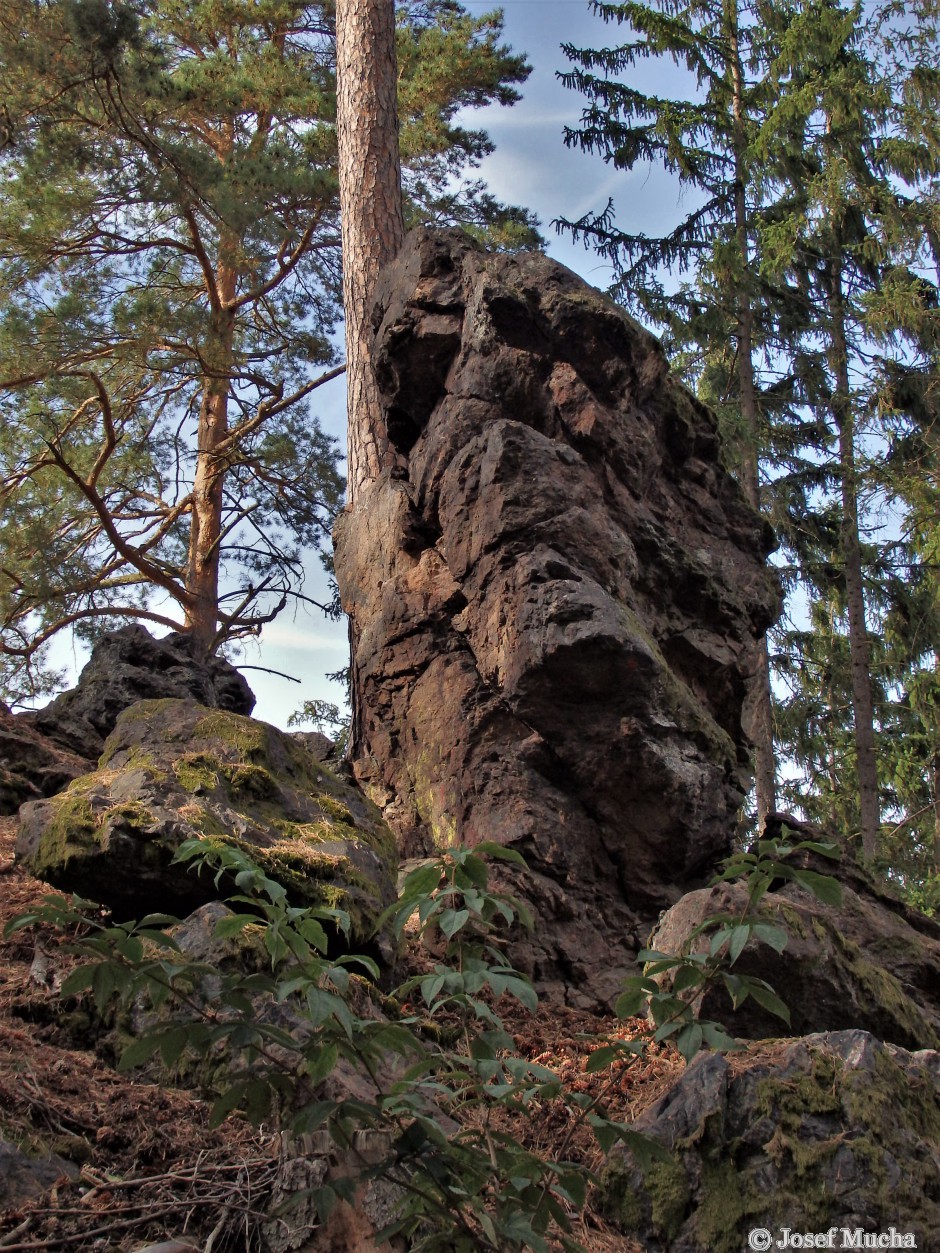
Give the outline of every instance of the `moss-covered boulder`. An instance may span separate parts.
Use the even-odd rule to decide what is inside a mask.
[[[141,701],[121,714],[96,771],[78,778],[60,795],[22,807],[16,857],[35,875],[58,888],[78,892],[125,917],[156,910],[184,915],[221,894],[210,875],[196,876],[172,860],[181,843],[192,838],[237,845],[252,855],[271,877],[286,885],[296,903],[343,908],[350,914],[352,940],[362,941],[371,936],[378,913],[394,898],[396,857],[393,838],[374,805],[290,736],[263,722],[180,699]]]
[[[940,1048],[940,924],[896,899],[853,864],[837,868],[842,888],[841,905],[825,904],[792,882],[768,894],[760,905],[761,918],[784,928],[789,939],[781,954],[769,944],[753,939],[735,964],[736,972],[766,979],[790,1009],[790,1032],[799,1034],[860,1028],[903,1048]],[[676,954],[707,947],[709,937],[696,933],[704,920],[715,915],[742,916],[747,906],[747,888],[742,884],[725,884],[687,894],[665,914],[651,937],[650,948]],[[715,986],[695,1007],[702,1018],[719,1020],[736,1036],[756,1039],[779,1035],[785,1028],[779,1019],[750,999],[735,1013],[723,987]]]
[[[844,1031],[755,1046],[744,1056],[700,1055],[662,1098],[634,1123],[634,1128],[666,1148],[669,1158],[642,1169],[629,1149],[613,1149],[602,1177],[601,1202],[610,1219],[651,1253],[736,1253],[745,1248],[783,1247],[784,1232],[825,1233],[837,1228],[831,1248],[902,1247],[937,1250],[940,1227],[940,1054],[928,1051],[912,1053],[881,1043],[863,1031]],[[864,1235],[890,1233],[893,1228],[907,1243],[866,1244]],[[758,1228],[770,1233],[773,1243],[748,1243],[748,1234]]]

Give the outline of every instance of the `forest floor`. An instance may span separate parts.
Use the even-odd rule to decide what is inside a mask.
[[[77,1253],[131,1253],[153,1242],[180,1241],[172,1253],[249,1253],[258,1246],[255,1234],[277,1174],[281,1140],[276,1131],[252,1128],[242,1117],[231,1117],[215,1130],[209,1127],[209,1104],[193,1093],[119,1073],[97,1037],[81,1038],[81,1015],[66,1013],[52,986],[71,960],[55,951],[55,939],[19,932],[0,943],[0,1139],[13,1140],[34,1154],[55,1153],[72,1165],[38,1197],[10,1201],[0,1193],[0,1242],[0,1253],[57,1249]],[[656,1046],[642,1059],[594,1074],[584,1072],[589,1054],[608,1036],[637,1034],[642,1026],[543,1004],[535,1014],[516,1007],[502,1015],[521,1055],[555,1071],[568,1088],[600,1096],[609,1117],[628,1122],[663,1094],[684,1065],[673,1049]],[[575,1124],[570,1108],[560,1099],[541,1103],[525,1115],[503,1115],[502,1128],[526,1146],[549,1155],[563,1147],[565,1158],[597,1167],[602,1159],[589,1128]],[[49,889],[12,864],[15,819],[0,819],[0,933],[10,918],[36,905]],[[643,1253],[637,1244],[612,1230],[589,1203],[572,1233],[592,1253]]]

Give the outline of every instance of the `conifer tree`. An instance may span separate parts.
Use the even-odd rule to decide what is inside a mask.
[[[918,196],[919,185],[935,176],[936,156],[913,129],[903,103],[912,67],[892,61],[893,33],[890,11],[866,15],[860,5],[845,6],[833,0],[812,0],[785,8],[773,73],[779,85],[779,103],[768,117],[757,147],[774,158],[781,191],[762,237],[764,270],[786,280],[803,312],[800,324],[789,327],[788,338],[794,373],[801,380],[804,400],[829,427],[832,454],[826,466],[835,504],[830,532],[836,542],[819,565],[832,571],[832,587],[824,595],[845,622],[858,827],[865,857],[876,858],[881,818],[876,737],[879,680],[874,671],[872,582],[863,529],[863,499],[871,453],[884,436],[876,430],[862,443],[865,418],[876,419],[877,355],[886,351],[903,363],[927,288],[921,271],[925,238]]]
[[[0,403],[3,407],[0,648],[8,659],[30,659],[63,624],[94,631],[103,623],[136,617],[189,630],[202,650],[259,627],[302,589],[304,552],[326,535],[341,498],[335,451],[309,408],[318,386],[341,369],[330,337],[340,311],[340,227],[336,168],[334,38],[331,9],[291,0],[105,2],[101,0],[0,0],[0,74],[6,104],[0,131]],[[457,197],[433,171],[459,176],[473,165],[489,141],[456,122],[461,106],[512,100],[529,67],[501,45],[495,17],[472,18],[447,0],[399,9],[398,37],[409,53],[400,88],[403,143],[414,169],[412,213],[433,217],[458,207],[478,230],[507,227],[509,240],[532,234],[531,221],[519,210],[506,214],[472,182]]]
[[[612,50],[563,49],[577,67],[560,78],[589,98],[579,128],[566,128],[566,142],[599,154],[615,167],[630,170],[640,163],[659,163],[693,192],[694,206],[670,233],[654,239],[617,227],[613,207],[558,225],[593,245],[615,267],[614,295],[666,332],[668,345],[694,359],[696,344],[706,343],[714,365],[714,345],[733,346],[725,376],[724,407],[734,409],[734,445],[741,483],[752,506],[761,508],[759,456],[766,442],[756,359],[766,333],[755,316],[755,301],[768,295],[759,290],[754,255],[754,214],[760,198],[761,172],[753,161],[753,141],[769,102],[766,74],[767,52],[758,7],[739,0],[654,0],[650,3],[596,4],[594,9],[607,21],[623,25],[637,38]],[[756,799],[759,822],[777,807],[769,655],[763,639],[756,658],[751,722],[756,758]],[[644,93],[630,83],[630,72],[639,62],[664,59],[687,72],[688,94],[658,97]],[[662,271],[696,274],[708,289],[691,284],[666,292]]]

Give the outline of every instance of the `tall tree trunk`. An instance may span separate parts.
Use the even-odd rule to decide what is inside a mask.
[[[228,434],[228,405],[235,319],[232,307],[236,292],[237,274],[234,267],[220,262],[215,278],[218,307],[213,310],[210,343],[206,352],[208,371],[198,418],[196,466],[193,485],[186,587],[187,596],[186,621],[197,653],[207,655],[214,650],[219,626],[219,572],[226,461],[219,449]]]
[[[380,270],[396,256],[404,239],[397,105],[397,69],[394,0],[336,0],[338,170],[341,214],[347,381],[348,459],[347,517],[343,521],[354,531],[357,513],[368,508],[368,486],[392,460],[372,369],[370,315],[374,289]],[[355,593],[356,571],[346,572],[337,560],[337,578],[349,624],[351,722],[347,754],[355,762],[362,747],[363,708],[358,662],[360,632]]]
[[[369,314],[372,296],[380,269],[397,255],[404,237],[397,114],[397,70],[394,0],[338,0],[336,8],[337,52],[337,116],[338,166],[341,212],[348,401],[348,504],[353,508],[364,484],[377,476],[388,460],[388,442],[384,431],[371,366]]]
[[[731,59],[733,126],[735,235],[740,269],[736,299],[738,391],[746,445],[742,462],[743,487],[750,504],[758,512],[761,507],[759,472],[760,425],[753,364],[753,313],[750,296],[751,261],[748,234],[746,196],[748,174],[745,158],[747,143],[744,92],[744,73],[740,55],[738,0],[725,0],[725,15]],[[755,749],[755,781],[758,830],[762,830],[768,815],[776,811],[776,765],[774,749],[772,691],[767,635],[759,641],[756,651],[754,680],[749,702],[749,734]]]
[[[880,827],[880,809],[874,723],[874,705],[870,671],[871,651],[867,629],[858,508],[858,477],[856,460],[854,419],[850,389],[844,300],[837,248],[836,259],[828,263],[827,281],[830,304],[831,333],[829,357],[835,384],[832,406],[838,432],[842,505],[841,538],[849,627],[850,667],[863,857],[870,861],[877,852]]]

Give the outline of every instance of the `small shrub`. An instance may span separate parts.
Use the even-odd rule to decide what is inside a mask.
[[[329,934],[350,929],[343,910],[290,906],[285,892],[238,848],[193,840],[182,846],[176,858],[237,886],[232,913],[215,924],[218,939],[233,939],[248,930],[266,956],[264,968],[241,971],[189,959],[166,929],[177,920],[158,914],[133,923],[113,924],[85,901],[49,896],[41,906],[13,920],[7,931],[39,924],[80,929],[76,946],[85,960],[63,983],[63,997],[90,996],[100,1014],[145,1003],[158,1011],[121,1056],[120,1067],[130,1069],[158,1060],[170,1070],[189,1064],[213,1075],[215,1124],[237,1109],[256,1122],[272,1120],[297,1135],[325,1130],[336,1147],[349,1148],[357,1130],[381,1130],[388,1152],[359,1178],[327,1181],[311,1198],[324,1219],[339,1198],[351,1199],[363,1178],[380,1175],[396,1184],[402,1201],[393,1220],[378,1238],[405,1235],[411,1249],[431,1253],[506,1253],[526,1249],[547,1253],[551,1238],[572,1252],[581,1248],[572,1234],[572,1216],[583,1209],[595,1176],[581,1163],[564,1158],[574,1134],[571,1129],[551,1159],[524,1148],[501,1128],[500,1112],[525,1110],[539,1100],[564,1099],[577,1126],[589,1126],[603,1150],[625,1142],[643,1166],[670,1159],[661,1148],[605,1114],[599,1097],[565,1088],[555,1073],[520,1056],[497,1010],[506,995],[534,1011],[538,1002],[530,982],[505,958],[504,940],[511,927],[533,925],[525,905],[491,884],[490,861],[524,866],[519,854],[495,844],[447,850],[408,874],[399,899],[378,922],[400,936],[412,925],[438,955],[429,971],[411,976],[387,998],[379,989],[379,970],[368,955],[329,956]],[[645,972],[629,982],[616,1007],[623,1018],[648,1008],[651,1039],[673,1039],[687,1060],[703,1047],[728,1048],[735,1045],[719,1024],[695,1021],[692,999],[710,983],[721,979],[737,1006],[749,995],[786,1019],[787,1009],[764,982],[736,974],[732,968],[746,945],[755,936],[781,950],[786,933],[756,917],[757,906],[775,878],[789,878],[832,900],[838,890],[833,880],[792,864],[790,857],[803,848],[831,856],[828,846],[762,841],[752,853],[737,854],[718,881],[744,878],[750,890],[741,916],[709,918],[695,934],[711,934],[706,951],[678,956],[645,951]],[[648,1039],[608,1042],[592,1051],[585,1068],[592,1074],[643,1055]],[[347,1097],[327,1082],[342,1059],[368,1081],[369,1099]],[[370,1002],[399,1007],[396,1013],[356,1012]],[[663,990],[652,976],[673,970],[672,988]],[[209,979],[213,986],[212,1004],[199,991]]]

